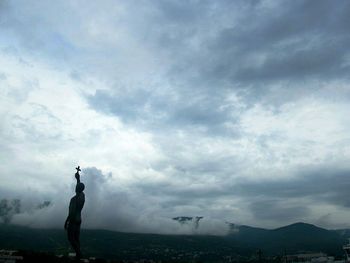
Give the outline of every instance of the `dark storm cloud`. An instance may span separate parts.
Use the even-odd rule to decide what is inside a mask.
[[[231,111],[236,107],[232,104],[225,108],[219,108],[225,100],[225,93],[213,95],[201,94],[194,94],[191,90],[180,94],[180,100],[154,93],[142,89],[138,89],[128,94],[122,94],[112,95],[105,91],[97,90],[95,94],[88,97],[89,104],[99,111],[109,114],[115,115],[122,119],[124,122],[131,123],[151,129],[154,124],[157,128],[161,123],[163,130],[168,127],[175,128],[186,128],[190,126],[205,127],[207,131],[213,134],[226,132],[224,125],[226,121],[235,122],[237,117]],[[196,100],[192,99],[197,95]],[[232,131],[230,134],[233,135]]]
[[[278,80],[282,79],[291,80],[307,80],[308,77],[315,77],[323,79],[326,79],[338,77],[346,77],[350,67],[342,65],[345,61],[343,56],[347,55],[347,50],[344,50],[344,45],[350,43],[348,40],[341,43],[322,43],[315,47],[311,47],[287,52],[288,46],[286,50],[274,51],[260,66],[251,65],[238,69],[235,74],[235,78],[241,81],[255,81]]]
[[[253,84],[259,80],[290,80],[302,77],[306,78],[318,76],[324,79],[343,76],[347,68],[342,65],[348,52],[347,47],[349,42],[348,31],[349,20],[348,15],[350,4],[344,0],[339,2],[323,1],[314,2],[306,1],[280,2],[269,8],[264,2],[253,4],[249,2],[237,2],[233,5],[226,2],[211,5],[207,3],[197,3],[195,9],[189,2],[185,5],[175,4],[170,1],[157,6],[157,12],[165,15],[155,17],[157,24],[154,25],[157,33],[150,41],[160,40],[156,45],[160,50],[171,54],[173,64],[170,78],[187,77],[189,81],[214,84],[222,84],[228,81],[232,83],[243,81]],[[164,43],[163,39],[167,38],[168,34],[172,36],[170,45]],[[229,16],[231,12],[240,12],[244,15]],[[198,43],[194,48],[189,43],[195,39]],[[254,58],[264,57],[259,65]],[[167,15],[171,9],[175,9],[174,15]],[[216,33],[208,35],[205,28]],[[223,17],[225,22],[221,21],[218,17]],[[222,23],[213,24],[218,21]]]
[[[153,86],[137,88],[125,87],[129,92],[116,94],[99,90],[94,95],[86,97],[90,106],[96,110],[118,115],[121,119],[134,125],[147,124],[151,127],[156,126],[169,127],[190,126],[199,127],[212,134],[234,135],[224,124],[230,123],[237,126],[237,116],[241,111],[234,106],[222,108],[222,106],[231,90],[239,95],[248,107],[261,98],[271,99],[271,93],[276,93],[276,89],[271,90],[271,84],[278,84],[279,101],[289,100],[281,90],[291,90],[300,91],[294,86],[301,81],[331,81],[346,78],[349,70],[349,53],[347,48],[350,44],[349,29],[348,30],[350,5],[348,1],[322,1],[269,2],[263,1],[199,1],[180,2],[176,1],[149,1],[145,8],[135,8],[133,1],[125,4],[124,9],[131,14],[121,18],[127,27],[127,32],[153,57],[159,62],[159,69],[164,71],[163,79],[171,88],[159,95]],[[116,82],[123,82],[118,75],[114,76],[115,69],[133,58],[127,57],[123,58],[118,49],[110,49],[102,56],[107,60],[101,65],[95,68],[92,62],[96,61],[96,50],[92,48],[92,57],[85,61],[80,50],[69,35],[65,35],[61,27],[56,31],[48,30],[47,17],[41,18],[31,14],[27,17],[19,17],[15,15],[15,5],[3,4],[6,15],[2,19],[2,25],[15,34],[22,44],[17,45],[30,46],[48,54],[59,60],[64,57],[78,61],[84,61],[84,67],[91,68],[94,73],[103,72]],[[303,85],[303,90],[316,89],[311,85]],[[57,4],[58,9],[67,10],[67,6],[63,4]],[[135,61],[146,65],[151,62],[146,60]],[[128,72],[133,76],[133,66],[138,67],[133,64]],[[120,86],[116,85],[110,90],[119,90]],[[83,34],[79,28],[75,28],[79,34]],[[71,19],[68,14],[64,21]],[[99,42],[93,42],[100,48]]]
[[[219,198],[223,196],[235,195],[235,193],[230,191],[231,190],[222,186],[209,186],[205,184],[197,185],[193,183],[190,185],[180,184],[182,185],[176,185],[168,183],[167,184],[161,183],[162,184],[156,183],[146,183],[144,184],[137,185],[134,187],[139,187],[140,190],[147,194],[150,194],[161,197],[162,196],[166,196],[171,198],[171,202],[167,202],[171,205],[178,204],[178,205],[185,204],[189,204],[194,202],[197,200],[202,200]]]
[[[172,88],[159,96],[155,87],[138,88],[134,92],[116,95],[102,91],[96,91],[96,94],[88,97],[88,101],[94,109],[116,115],[125,121],[138,125],[142,123],[159,126],[178,127],[199,126],[211,134],[220,134],[233,135],[225,125],[227,123],[238,126],[237,117],[241,110],[233,105],[223,108],[226,97],[234,92],[240,96],[247,107],[262,98],[271,99],[271,85],[278,84],[279,100],[288,100],[293,92],[298,93],[300,89],[293,86],[297,83],[317,80],[330,81],[346,78],[349,70],[349,55],[348,48],[350,41],[348,31],[350,3],[346,1],[333,2],[329,1],[308,1],[278,2],[271,6],[262,1],[250,2],[246,1],[233,3],[223,2],[212,4],[208,2],[190,3],[180,3],[173,1],[154,2],[152,12],[145,13],[145,20],[143,24],[135,22],[129,26],[140,36],[140,41],[155,54],[166,57],[169,64],[164,64],[166,81]],[[311,85],[303,85],[303,91],[316,89]],[[288,90],[289,96],[283,95]],[[140,34],[146,30],[147,34]]]
[[[128,24],[128,30],[144,47],[161,59],[166,58],[166,63],[160,65],[168,71],[168,79],[174,84],[182,84],[193,89],[204,89],[209,92],[227,85],[258,85],[260,81],[289,80],[307,79],[316,77],[329,80],[344,76],[348,68],[344,63],[348,54],[349,34],[348,30],[350,5],[347,1],[322,1],[283,1],[269,3],[265,1],[222,1],[218,2],[206,1],[190,1],[186,2],[170,1],[149,1],[145,8],[135,8],[135,2],[125,3],[125,8],[132,16],[123,17],[123,21]],[[60,31],[51,31],[45,23],[45,19],[30,14],[29,17],[15,17],[15,5],[4,2],[1,9],[6,10],[6,15],[2,19],[2,25],[17,33],[23,45],[31,43],[31,48],[44,49],[50,54],[60,52],[56,59],[81,56],[79,49]],[[119,51],[116,57],[106,54],[107,62],[113,65],[118,63]],[[63,4],[57,4],[58,9],[66,10],[67,6]],[[61,19],[72,19],[68,16]]]
[[[334,167],[328,167],[330,168],[308,170],[310,169],[301,170],[298,174],[296,178],[281,180],[270,180],[262,182],[243,182],[233,187],[234,192],[242,196],[258,196],[272,198],[310,198],[316,201],[318,200],[324,202],[332,203],[339,206],[350,207],[350,202],[349,204],[350,196],[349,192],[350,186],[350,180],[349,176],[350,170],[345,170]]]
[[[315,204],[326,203],[335,205],[339,207],[350,207],[350,176],[349,178],[350,170],[342,170],[335,167],[331,167],[323,169],[311,169],[300,170],[295,177],[288,179],[267,179],[263,181],[247,181],[243,179],[230,182],[219,181],[215,184],[201,184],[191,184],[173,185],[169,183],[153,184],[143,184],[138,186],[144,193],[159,196],[166,197],[165,206],[181,206],[187,204],[210,204],[212,200],[221,197],[235,198],[236,197],[242,198],[242,202],[248,205],[249,208],[256,217],[268,218],[270,214],[270,219],[274,218],[285,219],[289,218],[292,219],[301,216],[305,216],[309,214],[309,201]],[[298,200],[299,205],[292,204],[293,200]],[[203,179],[200,183],[204,183]]]
[[[124,121],[132,121],[139,118],[142,113],[145,109],[146,104],[151,98],[151,94],[145,90],[140,89],[134,92],[129,92],[129,94],[124,94],[112,95],[105,91],[101,90],[97,90],[94,95],[87,98],[91,106],[97,109],[106,113],[113,114],[120,116]]]
[[[277,220],[286,221],[297,221],[302,219],[306,216],[310,214],[310,209],[305,206],[294,206],[287,203],[289,202],[280,202],[277,200],[266,200],[262,201],[257,201],[253,202],[248,206],[254,216],[258,220],[272,220],[279,221]]]
[[[348,54],[347,47],[349,43],[348,28],[349,21],[348,14],[350,3],[341,0],[337,5],[330,1],[311,2],[307,1],[295,1],[291,2],[280,2],[279,6],[270,9],[258,8],[250,8],[246,10],[247,14],[236,25],[223,29],[218,29],[217,37],[208,42],[209,53],[206,52],[212,64],[207,64],[199,69],[204,73],[208,72],[211,78],[219,80],[223,79],[233,82],[243,82],[247,84],[258,84],[258,81],[289,80],[309,79],[315,77],[329,80],[339,77],[344,77],[348,67],[343,65]],[[207,75],[201,74],[205,81]]]

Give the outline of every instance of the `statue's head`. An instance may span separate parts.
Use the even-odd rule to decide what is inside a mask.
[[[82,183],[78,183],[76,186],[75,192],[78,193],[80,193],[84,191],[85,187],[86,186]]]

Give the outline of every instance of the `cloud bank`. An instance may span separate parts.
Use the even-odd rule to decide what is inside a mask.
[[[21,199],[21,212],[12,216],[11,222],[39,227],[61,227],[73,189],[73,169],[78,165],[84,168],[87,201],[84,210],[84,227],[140,232],[193,233],[193,227],[186,229],[171,218],[204,216],[196,233],[224,233],[228,222],[265,227],[276,227],[297,221],[304,221],[331,228],[349,227],[349,185],[350,93],[348,74],[350,62],[348,25],[350,5],[347,1],[249,1],[142,1],[103,1],[98,2],[66,1],[0,1],[0,154],[1,199]]]

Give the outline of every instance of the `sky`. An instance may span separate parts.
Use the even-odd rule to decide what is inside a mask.
[[[12,1],[0,0],[0,199],[20,200],[20,211],[11,210],[11,223],[35,227],[63,227],[70,199],[74,193],[74,168],[79,164],[82,168],[81,180],[85,183],[86,202],[83,212],[83,227],[108,229],[131,232],[221,234],[227,233],[227,222],[266,228],[274,228],[301,221],[327,228],[350,228],[350,89],[349,82],[350,62],[350,1],[269,1],[211,1],[143,0],[107,1]],[[197,230],[188,224],[180,224],[170,218],[180,216],[204,216]]]

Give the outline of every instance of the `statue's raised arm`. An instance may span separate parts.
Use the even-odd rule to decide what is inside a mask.
[[[75,173],[75,177],[77,181],[77,184],[81,183],[80,182],[80,174],[79,173],[81,170],[79,165],[78,167],[74,168],[78,171]]]

